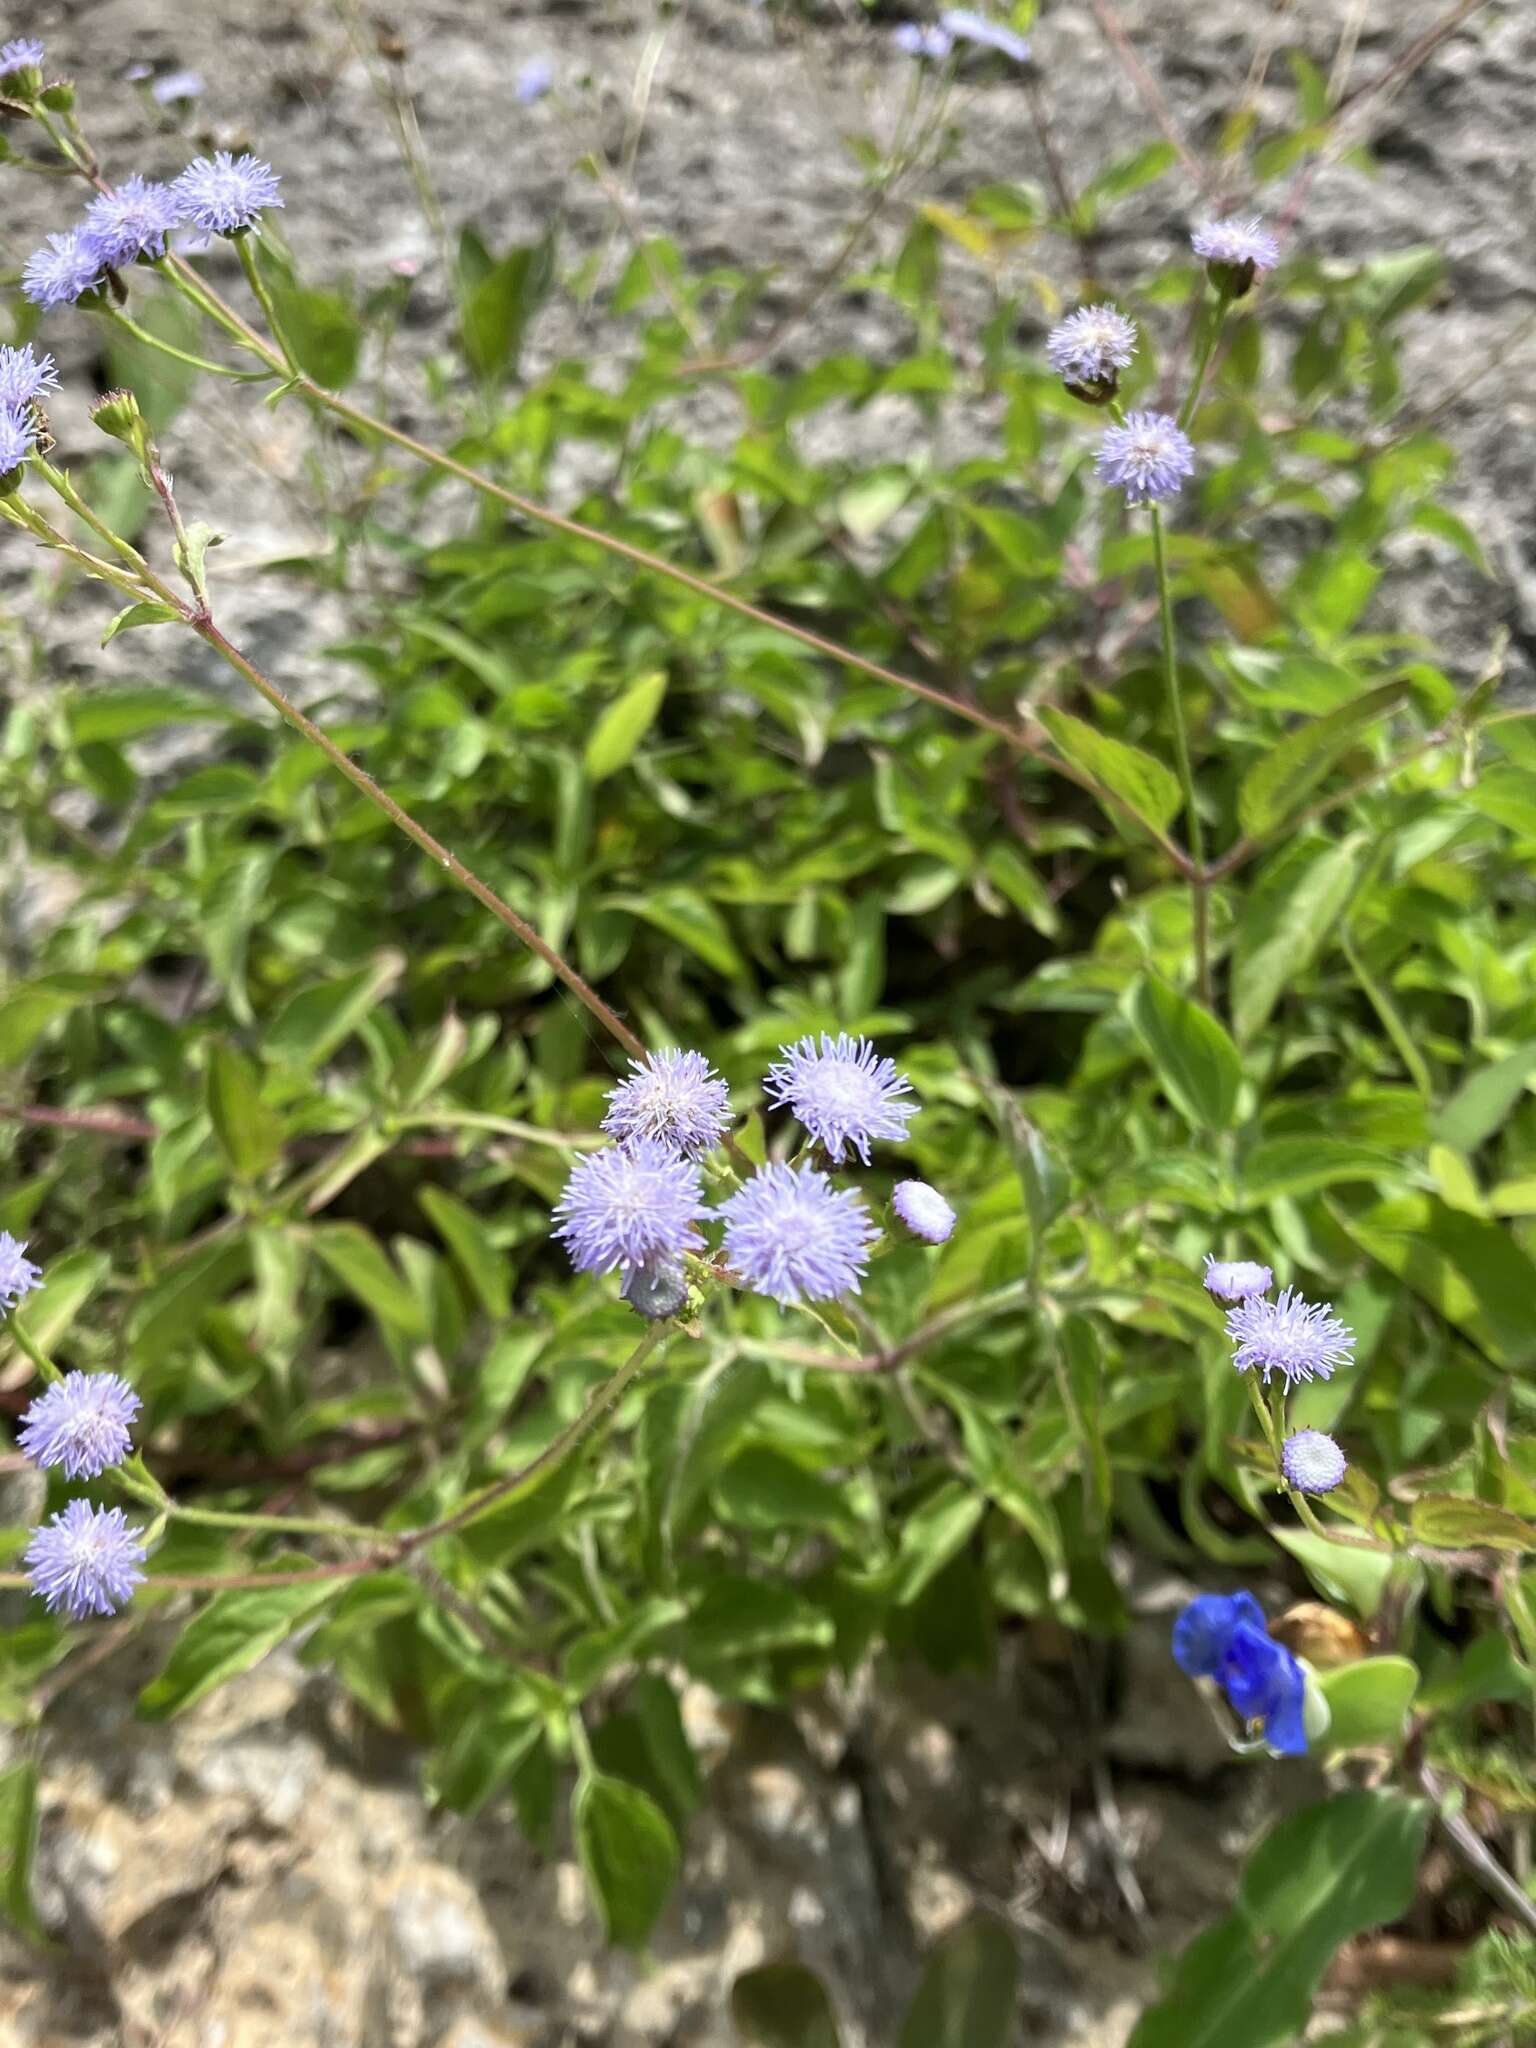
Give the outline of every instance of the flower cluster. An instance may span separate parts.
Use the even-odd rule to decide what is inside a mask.
[[[1231,1595],[1201,1595],[1184,1608],[1174,1627],[1172,1647],[1175,1661],[1188,1676],[1216,1680],[1241,1718],[1262,1723],[1265,1743],[1279,1755],[1302,1755],[1308,1748],[1304,1713],[1306,1673],[1292,1653],[1269,1635],[1262,1611],[1251,1593],[1241,1592]]]
[[[29,343],[19,348],[0,345],[0,477],[11,477],[36,447],[37,431],[34,407],[46,390],[58,388],[58,380],[50,354],[38,359]]]
[[[143,1579],[141,1531],[126,1523],[121,1509],[102,1510],[76,1498],[46,1524],[33,1529],[25,1558],[33,1590],[52,1612],[61,1609],[72,1619],[116,1612]],[[16,1439],[24,1455],[41,1470],[60,1469],[69,1480],[89,1480],[123,1461],[131,1449],[130,1427],[142,1404],[136,1393],[118,1375],[71,1372],[48,1387],[25,1411]],[[0,1230],[0,1314],[14,1307],[43,1280],[40,1268],[25,1257],[26,1246]]]
[[[1307,1303],[1294,1288],[1286,1287],[1273,1302],[1258,1293],[1249,1295],[1227,1313],[1226,1328],[1235,1346],[1233,1362],[1239,1372],[1256,1370],[1267,1384],[1274,1373],[1282,1374],[1288,1389],[1316,1378],[1327,1380],[1338,1366],[1352,1362],[1354,1335],[1334,1314],[1328,1305]]]
[[[246,153],[237,158],[224,149],[190,163],[171,184],[134,175],[90,201],[80,224],[49,236],[23,267],[22,290],[33,303],[45,309],[76,301],[103,285],[109,274],[141,258],[153,261],[164,255],[171,232],[186,225],[203,234],[237,235],[256,229],[265,210],[282,206],[277,176],[267,164]]]
[[[1047,337],[1047,359],[1072,394],[1100,404],[1113,396],[1118,384],[1118,371],[1129,366],[1138,345],[1136,324],[1111,304],[1103,303],[1078,309],[1051,329]]]
[[[1100,480],[1123,490],[1128,506],[1161,502],[1175,496],[1194,470],[1194,449],[1188,437],[1171,416],[1156,411],[1132,411],[1105,433],[1094,463]]]
[[[721,1222],[723,1267],[741,1286],[784,1304],[823,1300],[858,1291],[878,1231],[858,1190],[838,1187],[813,1159],[763,1165],[714,1212],[702,1201],[702,1161],[726,1137],[731,1117],[728,1085],[696,1051],[668,1048],[632,1062],[630,1072],[610,1090],[602,1127],[615,1143],[577,1163],[556,1208],[558,1237],[578,1271],[623,1273],[622,1296],[649,1320],[679,1313],[689,1297],[685,1258],[703,1247],[700,1219]],[[839,1165],[850,1152],[867,1166],[872,1143],[903,1140],[915,1110],[909,1081],[865,1039],[824,1034],[785,1046],[764,1080],[769,1102],[790,1108],[828,1164]],[[942,1244],[955,1228],[955,1211],[939,1192],[921,1181],[904,1181],[893,1191],[892,1209],[915,1238]]]

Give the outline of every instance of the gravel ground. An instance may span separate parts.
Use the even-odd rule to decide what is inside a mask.
[[[1255,1776],[1222,1770],[1184,1688],[1168,1691],[1165,1613],[1177,1590],[1149,1588],[1121,1690],[1128,1709],[1106,1732],[1119,1816],[1059,1796],[1081,1733],[1072,1690],[1039,1649],[984,1688],[894,1685],[848,1728],[740,1721],[700,1694],[689,1705],[715,1791],[649,1970],[603,1951],[568,1858],[534,1859],[499,1811],[469,1825],[425,1812],[410,1757],[381,1753],[323,1682],[280,1657],[167,1730],[130,1718],[147,1647],[134,1641],[65,1695],[46,1743],[40,1906],[61,1944],[53,1958],[0,1948],[0,2035],[22,2048],[482,2048],[726,2046],[729,1977],[767,1953],[796,1949],[834,1982],[852,2045],[884,2041],[924,1944],[976,1902],[1009,1913],[1027,1952],[1020,2039],[1118,2048],[1154,1979],[1148,1956],[1217,1908],[1257,1797]],[[652,0],[423,0],[395,11],[425,152],[449,220],[473,219],[498,248],[559,220],[567,249],[624,254],[611,203],[575,166],[596,143],[615,162],[634,143],[627,204],[648,231],[672,233],[692,260],[774,270],[760,319],[769,332],[838,245],[861,194],[846,135],[888,132],[909,74],[850,0],[793,22],[734,0],[691,0],[658,28]],[[285,228],[305,273],[377,288],[403,265],[417,269],[402,375],[388,395],[401,423],[431,427],[414,371],[438,345],[447,302],[436,248],[358,39],[374,32],[339,6],[250,0],[37,0],[11,12],[10,30],[42,33],[79,80],[90,126],[112,168],[171,171],[195,144],[252,142],[285,173]],[[1414,318],[1405,367],[1415,407],[1434,407],[1514,333],[1536,299],[1530,104],[1536,77],[1536,19],[1528,5],[1489,0],[1401,85],[1371,124],[1380,174],[1332,164],[1310,186],[1296,232],[1341,261],[1436,240],[1449,259],[1448,289]],[[182,499],[229,533],[218,576],[237,635],[302,691],[326,680],[315,650],[349,625],[340,601],[303,599],[264,566],[313,539],[302,420],[231,403],[205,393],[173,430]],[[1536,542],[1527,450],[1536,413],[1536,349],[1524,347],[1439,420],[1462,460],[1454,495],[1499,572],[1492,586],[1427,540],[1399,543],[1377,602],[1397,624],[1435,634],[1469,670],[1501,621],[1526,672],[1536,651]],[[1441,12],[1426,0],[1209,0],[1124,0],[1123,15],[1181,133],[1203,154],[1238,96],[1266,27],[1329,68],[1348,23],[1359,26],[1351,79],[1370,79]],[[1036,45],[1068,177],[1075,184],[1149,133],[1147,114],[1082,4],[1048,4]],[[990,76],[963,89],[953,149],[920,187],[942,203],[985,179],[1042,175],[1018,84]],[[96,654],[101,612],[89,596],[43,615],[33,563],[0,548],[0,607],[41,637],[46,662],[23,689],[69,669],[144,673],[143,635]],[[1201,199],[1181,173],[1119,210],[1102,261],[1111,282],[1176,246]],[[143,107],[115,80],[136,57],[201,72],[208,87],[185,131],[145,147]],[[848,347],[884,356],[898,333],[877,309],[834,297],[783,342],[781,368]],[[12,176],[2,248],[17,263],[56,217],[56,188]],[[94,370],[85,322],[62,315],[46,333],[78,391]],[[1118,1905],[1111,1842],[1126,1850],[1149,1904],[1145,1927]],[[556,315],[538,333],[535,357],[606,341]],[[522,63],[550,59],[555,89],[524,107],[512,89]],[[90,449],[81,405],[66,397],[55,421],[66,452]],[[706,396],[689,417],[697,432],[728,431],[730,410]],[[1289,92],[1277,58],[1258,106],[1282,119]],[[870,453],[900,422],[873,412],[857,426]]]

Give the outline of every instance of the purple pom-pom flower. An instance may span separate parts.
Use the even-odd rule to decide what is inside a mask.
[[[932,1244],[944,1243],[952,1235],[957,1215],[944,1196],[929,1184],[915,1180],[904,1180],[895,1186],[891,1198],[894,1212],[912,1234]]]
[[[728,1087],[699,1052],[667,1049],[631,1062],[632,1072],[608,1093],[609,1108],[601,1127],[623,1146],[643,1138],[657,1140],[682,1156],[697,1157],[714,1148],[731,1122]]]
[[[74,1499],[45,1525],[35,1528],[24,1556],[34,1594],[43,1599],[50,1613],[62,1609],[72,1619],[116,1613],[130,1599],[136,1586],[144,1582],[142,1529],[127,1523],[122,1508],[98,1509],[81,1499]]]
[[[1045,350],[1051,366],[1071,387],[1083,387],[1095,394],[1113,392],[1119,371],[1129,365],[1136,350],[1138,337],[1135,323],[1111,304],[1103,303],[1077,309],[1049,331]]]
[[[729,1266],[747,1288],[785,1304],[830,1299],[849,1292],[857,1293],[867,1264],[869,1244],[878,1236],[856,1189],[834,1190],[828,1177],[808,1164],[797,1168],[777,1163],[762,1167],[724,1206],[724,1253]]]
[[[123,1379],[112,1373],[92,1374],[73,1370],[35,1399],[24,1414],[17,1441],[24,1454],[42,1470],[61,1466],[69,1480],[91,1479],[122,1461],[131,1449],[130,1428],[142,1405],[139,1397]]]
[[[33,38],[13,38],[0,45],[0,80],[23,70],[41,70],[45,60],[45,46],[40,40]]]
[[[26,1241],[17,1241],[8,1231],[0,1231],[0,1312],[15,1309],[24,1296],[38,1287],[43,1279],[41,1269],[25,1257]]]
[[[1124,490],[1127,503],[1134,506],[1173,498],[1194,469],[1193,445],[1171,416],[1151,411],[1129,411],[1123,423],[1111,427],[1104,436],[1095,461],[1099,480]]]
[[[608,1148],[577,1162],[554,1213],[564,1219],[553,1234],[563,1240],[576,1271],[599,1272],[633,1268],[678,1255],[703,1243],[694,1221],[705,1212],[698,1168],[658,1140],[642,1137],[626,1148]]]
[[[100,194],[86,209],[84,234],[107,267],[119,268],[144,255],[155,258],[164,255],[166,236],[181,223],[182,211],[180,200],[170,185],[145,179],[136,173],[125,179],[115,191]]]
[[[184,220],[205,234],[233,235],[256,228],[262,211],[284,207],[278,189],[280,180],[269,165],[246,152],[236,159],[226,150],[218,150],[212,158],[197,158],[175,179],[173,188]]]
[[[36,358],[29,342],[19,348],[0,345],[0,408],[19,410],[41,396],[45,389],[58,389],[59,381],[51,354]]]
[[[1232,297],[1240,297],[1250,289],[1256,276],[1272,271],[1281,259],[1277,238],[1265,228],[1258,216],[1245,221],[1236,219],[1204,223],[1191,234],[1193,252],[1206,263],[1209,277],[1218,290]]]
[[[168,73],[154,80],[150,88],[151,96],[158,106],[167,107],[194,102],[204,92],[204,80],[200,75],[187,69]]]
[[[1175,1622],[1172,1647],[1175,1661],[1190,1677],[1215,1679],[1243,1719],[1263,1721],[1265,1741],[1280,1754],[1301,1755],[1308,1749],[1304,1721],[1305,1676],[1295,1656],[1268,1635],[1262,1612],[1252,1595],[1242,1591],[1233,1595],[1202,1595],[1189,1604]]]
[[[1305,1429],[1293,1433],[1283,1442],[1281,1462],[1283,1476],[1290,1487],[1299,1492],[1322,1494],[1332,1491],[1343,1481],[1348,1463],[1338,1443],[1327,1433],[1313,1429]]]
[[[1267,1384],[1273,1372],[1283,1374],[1288,1387],[1314,1378],[1329,1379],[1338,1366],[1352,1362],[1354,1335],[1333,1313],[1328,1305],[1307,1303],[1294,1288],[1287,1287],[1274,1301],[1254,1295],[1227,1312],[1226,1329],[1235,1346],[1233,1363],[1238,1371],[1258,1370]]]
[[[25,412],[9,408],[0,409],[0,477],[9,478],[17,471],[33,451],[36,440],[36,430],[29,410]]]
[[[912,1090],[891,1059],[877,1055],[868,1039],[822,1033],[819,1045],[813,1035],[781,1049],[781,1060],[769,1069],[763,1089],[772,1104],[785,1104],[835,1163],[850,1149],[867,1165],[872,1141],[902,1142],[906,1135],[906,1123],[918,1106],[898,1099]]]
[[[1215,1297],[1231,1302],[1240,1302],[1253,1295],[1267,1293],[1274,1281],[1271,1267],[1255,1261],[1219,1261],[1207,1253],[1203,1285]]]
[[[46,310],[77,301],[100,282],[105,263],[101,249],[85,229],[77,227],[62,233],[48,234],[45,244],[31,255],[23,270],[22,291],[31,302]]]
[[[898,25],[892,32],[892,39],[899,51],[910,57],[941,61],[952,52],[954,38],[942,27],[907,22]]]
[[[953,7],[940,16],[942,26],[954,39],[996,51],[1019,63],[1028,62],[1030,55],[1030,45],[1027,39],[1013,30],[969,9]]]

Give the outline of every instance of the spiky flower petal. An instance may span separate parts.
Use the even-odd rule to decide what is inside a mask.
[[[1238,1371],[1257,1370],[1267,1383],[1274,1372],[1282,1373],[1289,1387],[1315,1378],[1329,1379],[1338,1366],[1352,1362],[1354,1335],[1333,1313],[1328,1305],[1307,1303],[1294,1288],[1287,1287],[1274,1301],[1253,1295],[1229,1311],[1225,1326],[1235,1346],[1233,1363]]]
[[[1193,252],[1207,263],[1236,271],[1248,271],[1250,283],[1253,274],[1263,274],[1274,269],[1281,258],[1278,239],[1265,228],[1259,216],[1247,220],[1229,219],[1202,224],[1191,235]]]
[[[915,1236],[934,1244],[944,1243],[952,1235],[957,1215],[944,1196],[929,1184],[915,1180],[905,1180],[896,1185],[892,1194],[892,1206],[897,1216]]]
[[[76,301],[100,282],[106,264],[101,249],[84,228],[76,227],[62,233],[49,233],[43,246],[34,252],[25,265],[22,278],[22,292],[32,302],[45,310]]]
[[[1103,303],[1077,309],[1049,331],[1046,346],[1047,358],[1054,370],[1072,386],[1113,388],[1119,370],[1129,366],[1138,345],[1136,324],[1111,304]]]
[[[641,1138],[654,1138],[685,1157],[697,1157],[712,1149],[731,1123],[728,1086],[699,1052],[667,1049],[631,1062],[631,1073],[608,1093],[609,1108],[601,1127],[623,1146]]]
[[[15,38],[0,44],[0,80],[23,70],[40,70],[45,61],[45,45],[35,38]]]
[[[834,1190],[828,1177],[807,1164],[796,1169],[784,1164],[765,1165],[724,1206],[724,1254],[729,1265],[748,1288],[783,1303],[831,1299],[848,1292],[857,1293],[867,1264],[869,1244],[879,1236],[856,1189]]]
[[[36,430],[30,412],[3,407],[0,411],[0,477],[10,478],[32,452],[36,441]]]
[[[763,1089],[771,1103],[785,1104],[835,1163],[849,1149],[867,1165],[872,1141],[902,1142],[908,1121],[918,1106],[898,1099],[912,1090],[891,1059],[877,1055],[868,1039],[822,1033],[819,1045],[813,1035],[781,1049],[781,1060],[768,1070]]]
[[[703,1243],[694,1221],[705,1213],[698,1168],[655,1139],[641,1138],[626,1148],[611,1147],[577,1162],[554,1213],[564,1219],[553,1234],[563,1241],[577,1271],[603,1272],[637,1267],[678,1255]]]
[[[1213,1296],[1231,1302],[1242,1301],[1255,1294],[1266,1294],[1273,1283],[1273,1272],[1267,1265],[1252,1261],[1217,1261],[1212,1254],[1207,1254],[1203,1285]]]
[[[147,1554],[140,1540],[143,1530],[127,1523],[122,1508],[96,1509],[83,1499],[74,1499],[45,1525],[35,1528],[24,1558],[34,1594],[43,1599],[50,1613],[62,1609],[71,1619],[112,1614],[125,1605],[145,1576],[140,1568]]]
[[[201,156],[178,175],[173,186],[184,219],[203,233],[228,235],[255,228],[263,211],[285,205],[278,192],[279,178],[268,165],[246,152],[236,159],[226,150],[218,150],[212,159]]]
[[[15,1309],[22,1298],[42,1283],[42,1269],[25,1257],[26,1241],[17,1241],[8,1231],[0,1231],[0,1312]]]
[[[1313,1429],[1303,1429],[1286,1438],[1282,1447],[1282,1472],[1288,1484],[1297,1491],[1313,1494],[1322,1494],[1331,1491],[1341,1483],[1346,1473],[1347,1461],[1337,1442],[1327,1433]]]
[[[1194,446],[1171,416],[1151,411],[1133,411],[1105,433],[1096,458],[1096,471],[1101,481],[1124,490],[1128,505],[1137,505],[1161,501],[1175,496],[1194,469]]]
[[[164,254],[166,237],[182,220],[182,204],[170,185],[145,179],[135,172],[112,192],[100,194],[86,209],[84,234],[107,267],[120,268],[141,256],[158,257]]]
[[[996,51],[1020,63],[1028,62],[1030,54],[1030,41],[1015,31],[968,8],[951,8],[941,15],[941,26],[955,39]]]
[[[29,342],[19,348],[0,346],[0,408],[19,410],[41,396],[45,389],[57,389],[59,382],[51,354],[37,359]]]
[[[112,1373],[91,1374],[74,1371],[47,1388],[25,1411],[17,1440],[24,1454],[42,1470],[61,1466],[69,1480],[91,1479],[125,1459],[131,1448],[130,1426],[143,1404],[125,1380]]]

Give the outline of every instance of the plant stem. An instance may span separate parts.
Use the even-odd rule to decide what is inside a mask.
[[[175,1519],[206,1526],[244,1529],[259,1533],[272,1532],[325,1536],[353,1542],[361,1541],[376,1545],[379,1539],[377,1531],[341,1521],[318,1518],[290,1517],[229,1510],[223,1511],[191,1507],[167,1500],[167,1512]]]
[[[1212,1005],[1209,947],[1209,892],[1204,867],[1203,832],[1197,803],[1178,674],[1171,593],[1160,507],[1154,503],[1149,507],[1158,595],[1165,685],[1174,738],[1177,767],[1186,809],[1193,870],[1189,876],[1192,899],[1196,978],[1201,1001],[1208,1010]]]
[[[288,373],[297,378],[303,374],[284,331],[273,298],[258,268],[249,231],[233,237],[241,265],[253,295],[257,298],[270,330],[282,353]]]
[[[1199,404],[1208,368],[1218,343],[1225,319],[1228,303],[1227,297],[1217,294],[1215,306],[1208,310],[1202,324],[1202,332],[1192,373],[1190,387],[1178,417],[1180,429],[1187,429]]]
[[[241,371],[215,362],[180,348],[154,335],[117,308],[109,305],[101,307],[103,315],[125,330],[141,343],[194,368],[236,381],[249,382],[266,381],[275,373],[265,368],[259,371]]]

